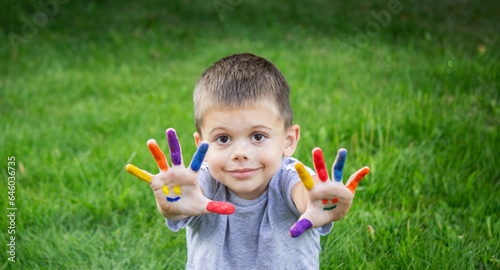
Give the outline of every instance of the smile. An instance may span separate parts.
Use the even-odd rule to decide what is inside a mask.
[[[171,202],[175,202],[179,200],[180,198],[181,197],[172,198],[166,197],[167,201]]]
[[[336,208],[336,205],[332,205],[334,206],[328,207],[323,208],[323,210],[332,210]]]

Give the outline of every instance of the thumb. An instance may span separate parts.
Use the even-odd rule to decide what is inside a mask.
[[[210,212],[219,214],[230,215],[234,213],[235,209],[234,205],[230,203],[226,202],[216,201],[210,201],[207,203],[206,210]]]
[[[299,219],[291,228],[289,232],[290,236],[294,238],[295,238],[301,235],[307,230],[313,227],[313,225],[311,221],[309,216],[310,216],[308,212],[305,212]]]

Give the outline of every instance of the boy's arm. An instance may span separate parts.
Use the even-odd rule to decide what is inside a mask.
[[[156,161],[160,171],[157,175],[153,175],[130,164],[126,166],[126,170],[135,176],[149,184],[155,195],[159,212],[167,219],[179,220],[191,216],[195,216],[208,213],[228,214],[232,214],[235,209],[233,205],[229,203],[212,201],[205,197],[201,188],[198,182],[199,171],[205,156],[208,149],[208,143],[202,142],[199,146],[188,168],[184,167],[182,160],[181,148],[176,135],[175,130],[169,128],[166,132],[169,145],[171,158],[173,166],[169,167],[167,162],[165,156],[158,146],[155,140],[149,140],[147,144]]]
[[[302,215],[290,230],[290,236],[295,237],[300,236],[304,231],[313,227],[319,227],[331,222],[343,218],[350,208],[357,185],[369,171],[369,167],[363,167],[351,176],[345,186],[342,181],[342,173],[347,153],[346,149],[339,149],[337,157],[332,167],[332,181],[330,181],[321,149],[316,147],[313,151],[313,159],[317,175],[311,177],[302,164],[298,163],[294,165],[301,180],[302,184],[296,183],[292,189],[292,199],[298,209]]]

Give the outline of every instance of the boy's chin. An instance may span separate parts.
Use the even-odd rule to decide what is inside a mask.
[[[226,185],[230,191],[239,197],[244,199],[251,200],[255,199],[262,195],[267,188],[267,184],[265,187],[240,187],[242,186],[234,187],[228,186]]]

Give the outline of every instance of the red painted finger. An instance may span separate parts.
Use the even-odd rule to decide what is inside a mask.
[[[367,167],[365,167],[358,171],[353,179],[348,183],[346,187],[353,193],[355,193],[355,189],[357,188],[358,183],[362,180],[365,175],[369,173],[370,169]]]
[[[321,149],[317,147],[312,150],[313,154],[314,166],[318,175],[319,179],[324,182],[328,180],[329,178],[328,173],[324,159],[324,157]]]
[[[234,205],[230,204],[232,203],[216,201],[212,201],[208,203],[206,209],[209,211],[214,213],[221,214],[229,215],[234,213],[235,209]]]
[[[147,142],[148,147],[150,150],[152,154],[155,159],[158,166],[162,171],[167,171],[168,169],[168,164],[166,163],[166,159],[164,154],[158,146],[155,140],[151,139]]]

